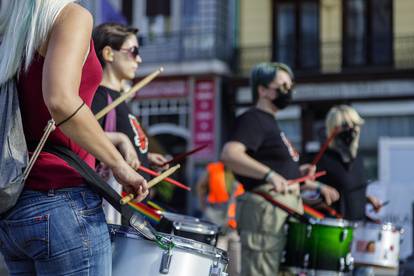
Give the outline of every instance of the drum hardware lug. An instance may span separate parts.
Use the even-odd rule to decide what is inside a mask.
[[[340,241],[342,242],[345,241],[346,238],[348,234],[348,230],[346,229],[344,229],[341,233]]]
[[[285,263],[286,261],[286,250],[283,250],[282,254],[281,263]]]
[[[216,254],[215,259],[212,266],[211,265],[209,276],[228,276],[228,274],[221,269],[219,265],[220,264],[220,260],[222,256],[221,254]]]
[[[339,260],[339,271],[343,272],[344,270],[345,272],[345,260],[342,256]]]
[[[303,264],[304,268],[307,268],[309,265],[309,253],[308,253],[304,255],[304,263]]]
[[[289,224],[288,226],[287,222],[284,226],[284,234],[287,235],[288,235]]]
[[[352,253],[348,253],[346,257],[346,266],[347,266],[349,271],[352,271],[354,267],[354,259],[351,254]]]
[[[381,241],[382,239],[382,232],[379,232],[378,235],[378,241]]]
[[[306,237],[309,238],[310,238],[312,231],[312,225],[307,225],[306,232]]]
[[[171,264],[172,254],[171,250],[167,250],[169,251],[164,251],[162,257],[159,272],[162,274],[168,274],[169,272],[170,266]]]
[[[219,264],[213,264],[213,266],[211,266],[209,276],[223,276],[227,274],[228,273],[223,274],[223,272],[219,266],[217,265]]]

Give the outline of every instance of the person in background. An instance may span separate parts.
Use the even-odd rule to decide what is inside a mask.
[[[361,222],[366,220],[365,207],[367,203],[371,204],[376,212],[380,211],[381,205],[380,201],[375,197],[366,194],[367,184],[364,172],[364,167],[362,159],[358,154],[360,132],[364,121],[360,116],[355,109],[347,105],[339,105],[331,108],[327,115],[325,123],[326,131],[328,137],[335,129],[339,129],[339,132],[331,143],[328,149],[319,162],[317,166],[319,170],[323,170],[328,173],[317,180],[336,189],[340,195],[340,200],[334,203],[332,207],[347,220],[355,222]],[[373,269],[369,267],[362,267],[354,269],[354,275],[374,275]]]
[[[227,251],[229,259],[228,272],[230,276],[236,276],[240,275],[240,254],[241,249],[240,242],[240,238],[237,232],[237,224],[235,216],[236,208],[236,198],[244,193],[243,187],[235,178],[232,172],[220,161],[207,164],[206,172],[200,177],[197,183],[197,192],[201,208],[204,214],[204,218],[220,226],[221,232],[218,239],[217,247]]]
[[[311,175],[315,174],[315,168],[309,165],[299,165],[299,156],[286,136],[279,128],[277,120],[277,113],[288,106],[291,102],[293,91],[293,73],[287,65],[279,63],[260,63],[253,67],[251,75],[251,84],[255,107],[251,108],[237,118],[235,128],[230,141],[226,143],[223,149],[221,159],[225,165],[233,171],[236,177],[243,185],[246,193],[238,198],[236,216],[242,245],[241,270],[241,276],[253,275],[272,276],[278,273],[281,256],[286,240],[286,234],[283,228],[288,214],[274,206],[262,197],[251,192],[264,192],[300,213],[304,213],[298,184],[288,186],[288,180],[297,178],[304,175]],[[338,199],[338,192],[326,185],[320,185],[313,181],[307,181],[302,189],[320,190],[326,201],[330,203]]]
[[[142,61],[139,51],[139,44],[137,38],[138,29],[115,23],[104,23],[94,28],[92,37],[94,41],[98,58],[103,70],[103,77],[94,97],[92,105],[92,111],[96,114],[106,106],[121,96],[122,88],[125,87],[125,83],[134,79],[136,71]],[[130,111],[126,102],[123,102],[105,116],[99,122],[108,135],[114,135],[118,136],[120,140],[127,140],[131,141],[135,149],[132,154],[138,154],[139,164],[134,164],[136,169],[141,165],[147,167],[154,166],[160,169],[165,169],[169,167],[162,164],[167,161],[162,154],[148,152],[149,141],[139,121]],[[119,224],[121,220],[120,214],[105,202],[105,211],[107,216],[108,222]],[[109,176],[107,178],[112,187],[121,192],[122,188],[114,179]],[[101,171],[106,171],[103,163],[103,169],[100,165]],[[142,174],[147,178],[147,174]]]
[[[66,147],[74,152],[88,165],[94,169],[95,157],[110,167],[116,179],[126,191],[137,195],[136,200],[142,200],[149,193],[145,179],[130,167],[107,137],[89,109],[94,94],[102,76],[102,71],[97,58],[91,38],[93,20],[90,13],[72,0],[33,0],[31,1],[2,1],[0,15],[0,34],[2,38],[0,49],[0,84],[17,75],[17,87],[25,138],[29,146],[38,143],[49,120],[53,119],[59,125],[50,135],[48,143]],[[101,204],[101,198],[87,186],[86,182],[78,172],[57,156],[46,152],[41,152],[25,183],[25,187],[15,206],[0,216],[0,249],[5,259],[10,275],[111,275],[112,259],[110,237]]]

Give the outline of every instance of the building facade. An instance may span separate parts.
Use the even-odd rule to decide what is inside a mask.
[[[282,127],[297,147],[303,152],[313,152],[319,149],[320,142],[324,140],[324,119],[327,112],[333,105],[344,103],[353,105],[366,120],[361,135],[361,151],[365,158],[370,179],[375,179],[377,175],[377,139],[382,136],[399,137],[414,135],[414,32],[412,15],[414,11],[414,2],[409,0],[260,0],[256,1],[240,0],[240,20],[238,54],[239,65],[232,82],[230,96],[234,98],[235,113],[241,112],[246,106],[251,105],[247,79],[249,70],[253,64],[263,61],[278,61],[287,63],[294,69],[296,76],[296,84],[295,105],[280,114]]]
[[[95,16],[96,23],[107,21],[105,9],[109,3],[114,10],[119,12],[129,24],[139,28],[139,37],[141,56],[143,60],[137,72],[137,81],[160,67],[164,67],[164,72],[136,95],[129,104],[133,113],[137,115],[149,135],[154,138],[154,144],[171,156],[174,156],[200,146],[207,146],[202,151],[186,159],[176,177],[189,186],[193,186],[201,172],[205,169],[205,163],[217,160],[221,149],[222,139],[223,88],[227,79],[231,74],[231,65],[234,55],[233,46],[235,39],[233,30],[236,14],[236,1],[232,0],[136,0],[132,1],[110,0],[96,0],[85,3]],[[181,210],[186,209],[191,213],[197,204],[192,194],[177,190],[178,198],[174,198],[175,203],[179,202],[177,208]]]

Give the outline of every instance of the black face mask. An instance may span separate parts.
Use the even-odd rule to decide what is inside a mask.
[[[282,92],[282,90],[278,88],[277,90],[276,88],[277,96],[272,102],[279,110],[286,108],[292,101],[292,94],[293,94],[291,90],[286,91]]]
[[[349,128],[339,133],[337,137],[339,139],[347,146],[350,146],[354,140],[357,136],[358,135],[356,130],[353,128]]]

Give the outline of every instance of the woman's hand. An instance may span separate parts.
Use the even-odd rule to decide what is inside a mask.
[[[369,202],[372,206],[375,212],[378,213],[382,207],[382,205],[379,199],[373,196],[367,196],[368,204]]]
[[[324,199],[327,204],[327,205],[331,205],[334,202],[338,200],[340,196],[337,190],[329,186],[324,184],[320,184],[320,192]]]
[[[134,201],[142,201],[147,196],[149,191],[147,181],[139,174],[134,170],[125,162],[122,162],[116,166],[111,168],[114,176],[118,183],[122,185],[124,190],[127,194],[131,194],[135,195]]]
[[[301,175],[303,176],[310,175],[312,176],[315,175],[316,171],[316,166],[311,164],[304,164],[299,167]]]
[[[165,170],[169,168],[169,165],[167,164],[163,166],[167,161],[167,160],[163,155],[156,153],[148,153],[148,159],[150,163],[150,165],[158,167],[161,170]]]

